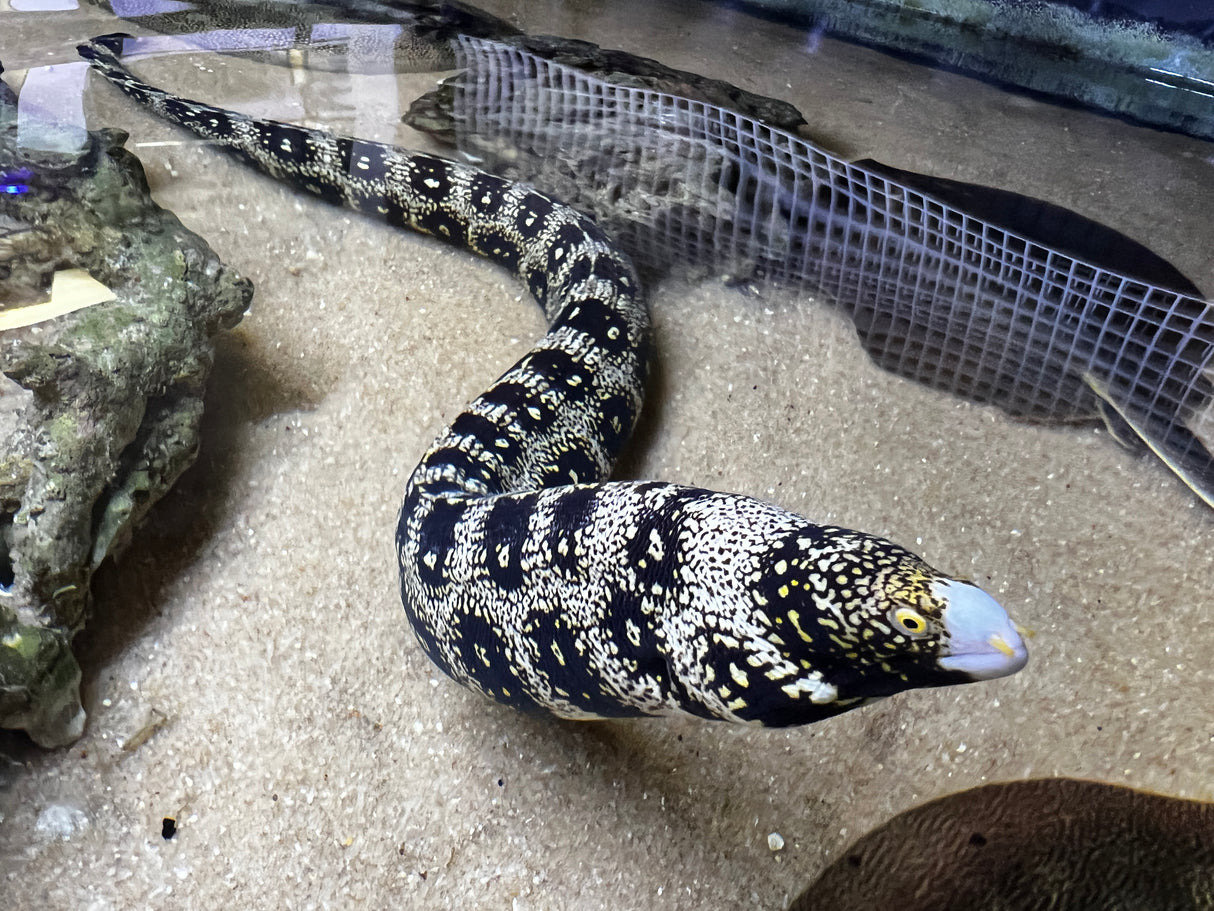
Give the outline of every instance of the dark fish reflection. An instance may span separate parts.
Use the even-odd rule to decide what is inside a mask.
[[[1050,778],[989,785],[951,795],[904,812],[855,842],[789,905],[789,911],[866,911],[889,908],[904,911],[1179,911],[1214,908],[1214,804],[1169,797],[1106,783],[1063,778]]]
[[[497,41],[459,39],[466,74],[453,85],[452,129],[465,153],[490,169],[528,180],[591,212],[651,275],[668,271],[672,263],[697,265],[745,279],[764,278],[824,295],[852,319],[864,349],[884,369],[977,402],[994,404],[1019,419],[1060,424],[1102,420],[1121,444],[1152,451],[1205,501],[1214,506],[1213,413],[1214,314],[1199,288],[1177,268],[1140,243],[1062,207],[1004,190],[909,172],[869,160],[847,162],[780,128],[706,101],[671,94],[626,74],[617,51],[610,54],[615,83],[548,58],[566,58],[548,42],[523,37]],[[579,62],[589,56],[579,41]]]

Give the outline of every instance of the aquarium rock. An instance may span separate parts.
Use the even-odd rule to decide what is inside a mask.
[[[68,744],[80,735],[85,717],[79,696],[80,671],[70,644],[89,616],[91,575],[106,557],[121,550],[142,518],[193,461],[197,450],[204,389],[212,366],[215,334],[240,322],[252,295],[252,285],[222,264],[210,246],[152,201],[140,161],[122,147],[127,135],[111,129],[88,133],[85,145],[73,154],[19,147],[13,94],[7,90],[0,94],[0,313],[10,326],[45,301],[54,274],[76,269],[108,289],[110,300],[0,332],[0,534],[0,726],[25,730],[45,748]]]

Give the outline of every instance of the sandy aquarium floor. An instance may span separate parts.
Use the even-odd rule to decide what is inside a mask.
[[[7,734],[0,804],[0,904],[9,909],[242,908],[782,908],[858,836],[911,805],[987,782],[1056,775],[1085,777],[1214,800],[1214,624],[1208,622],[1214,573],[1214,516],[1160,466],[1121,451],[1102,430],[1031,427],[893,377],[869,365],[849,327],[809,300],[752,295],[713,284],[657,288],[653,296],[661,363],[645,423],[622,473],[747,492],[826,520],[889,536],[994,592],[1033,635],[1030,665],[1016,677],[969,687],[913,692],[807,729],[766,731],[677,719],[575,724],[521,717],[441,678],[419,650],[399,605],[392,539],[402,482],[435,433],[542,332],[541,315],[513,279],[468,256],[293,195],[157,121],[94,76],[84,99],[91,125],[128,129],[157,197],[257,285],[253,311],[221,344],[201,456],[120,562],[100,574],[93,625],[80,639],[89,725],[77,745],[46,754]],[[1071,207],[1148,243],[1210,292],[1214,146],[1031,99],[696,2],[519,3],[491,5],[528,30],[589,38],[789,100],[807,114],[814,138],[849,154],[1029,193]],[[285,69],[233,59],[148,60],[140,71],[159,84],[250,111],[413,145],[424,141],[396,122],[399,108],[436,78],[315,75],[299,86]],[[0,58],[16,83],[27,67],[69,60],[76,40],[115,27],[98,11],[40,14],[0,11]],[[164,723],[135,749],[122,747],[155,719]],[[172,841],[160,836],[164,816],[180,825]]]

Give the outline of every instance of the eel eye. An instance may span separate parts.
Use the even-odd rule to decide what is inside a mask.
[[[917,637],[926,634],[928,630],[928,625],[924,616],[914,609],[906,607],[900,607],[893,610],[890,616],[893,623],[901,630],[909,635]]]

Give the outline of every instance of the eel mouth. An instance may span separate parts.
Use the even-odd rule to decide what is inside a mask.
[[[938,665],[945,670],[962,673],[974,680],[988,680],[1011,675],[1023,668],[1028,660],[1027,648],[1022,637],[1002,606],[984,591],[969,583],[949,580],[935,583],[934,593],[946,604],[942,619],[948,636],[945,653],[938,659]]]

